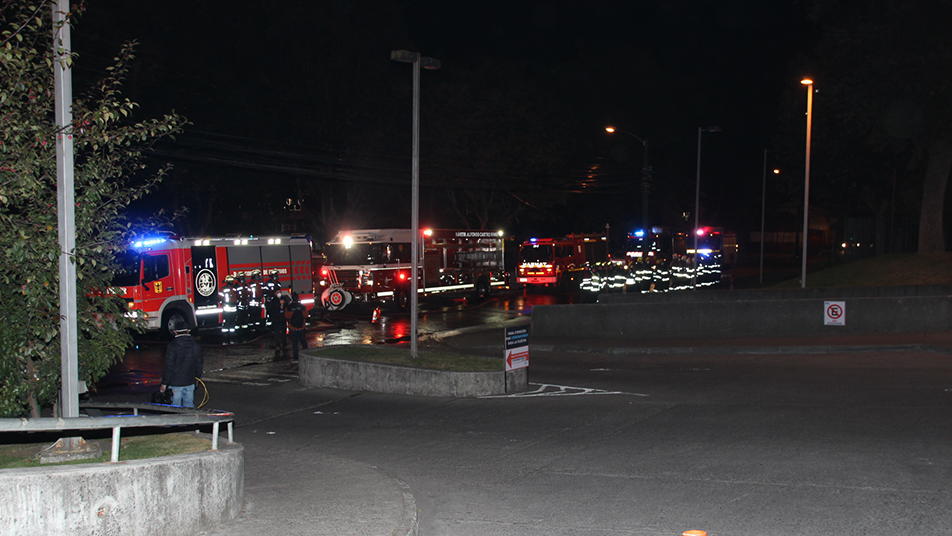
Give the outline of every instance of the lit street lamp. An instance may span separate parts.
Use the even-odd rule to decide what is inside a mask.
[[[695,203],[694,226],[693,232],[694,236],[694,273],[692,277],[692,287],[696,289],[696,280],[699,262],[698,255],[699,204],[700,182],[701,160],[701,154],[702,132],[721,132],[721,127],[713,126],[706,128],[698,127],[697,160],[696,189]]]
[[[759,282],[761,286],[763,282],[764,246],[765,238],[765,208],[766,186],[767,155],[768,150],[764,149],[763,174],[762,205],[761,233],[760,234],[760,269]],[[779,174],[780,170],[775,168],[772,173]]]
[[[412,192],[411,215],[411,233],[412,237],[411,254],[410,311],[411,325],[410,344],[410,352],[411,358],[418,358],[417,323],[418,303],[420,240],[419,217],[419,97],[420,71],[421,67],[432,70],[440,69],[441,65],[440,61],[429,57],[421,57],[419,53],[403,50],[391,51],[391,60],[413,64],[413,108],[412,131]]]
[[[809,201],[809,190],[810,168],[812,117],[812,109],[813,79],[802,79],[800,83],[806,85],[808,89],[807,96],[807,106],[806,143],[805,176],[804,207],[803,215],[802,258],[801,288],[806,288],[807,261],[808,227]]]
[[[633,137],[643,144],[644,150],[641,187],[643,198],[643,218],[642,229],[647,231],[648,225],[648,203],[652,170],[648,163],[648,141],[630,132],[618,129],[609,126],[604,129],[609,133],[619,132]]]

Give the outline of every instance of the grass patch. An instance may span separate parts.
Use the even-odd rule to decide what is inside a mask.
[[[151,458],[209,450],[211,446],[210,440],[190,432],[133,436],[121,440],[119,457],[121,461]],[[0,469],[96,463],[108,462],[111,458],[111,439],[100,439],[99,441],[103,454],[100,458],[72,461],[59,464],[40,464],[40,453],[43,448],[48,447],[51,443],[18,444],[0,445]]]
[[[332,346],[323,348],[318,355],[325,357],[428,369],[463,372],[495,372],[504,370],[504,362],[500,359],[481,357],[469,356],[447,352],[429,351],[418,351],[419,357],[411,360],[409,349],[405,348],[362,346]]]
[[[952,253],[947,252],[930,255],[906,254],[894,254],[872,257],[834,266],[807,274],[807,287],[859,287],[946,284],[952,284]],[[775,288],[791,288],[800,286],[800,277],[775,285]]]

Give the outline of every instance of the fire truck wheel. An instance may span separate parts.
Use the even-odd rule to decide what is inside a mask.
[[[185,322],[191,328],[192,326],[184,314],[178,310],[175,309],[164,312],[162,325],[166,328],[162,334],[169,338],[174,338],[175,333],[174,330],[175,325],[180,321]]]

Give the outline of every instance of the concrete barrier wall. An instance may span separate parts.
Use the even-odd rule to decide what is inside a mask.
[[[527,368],[506,372],[458,372],[421,369],[366,362],[320,357],[318,349],[315,354],[301,354],[299,362],[299,378],[303,385],[310,387],[318,387],[386,393],[444,397],[462,397],[483,396],[525,391],[528,386]]]
[[[687,297],[662,298],[651,295],[644,299],[633,296],[620,299],[613,295],[603,303],[591,304],[534,306],[532,312],[532,336],[633,339],[670,339],[805,336],[892,332],[932,332],[952,329],[952,289],[948,287],[931,287],[932,293],[898,286],[903,290],[876,296],[877,292],[854,289],[809,289],[805,292],[753,294],[749,292],[718,291],[698,293],[693,300]],[[824,325],[824,301],[845,301],[845,326]],[[669,294],[694,294],[689,291]]]
[[[952,285],[909,285],[907,286],[871,287],[809,288],[722,290],[708,290],[644,293],[603,293],[598,296],[598,303],[664,303],[709,301],[713,302],[732,301],[752,301],[802,299],[841,300],[849,298],[905,297],[928,296],[952,296]]]
[[[85,535],[108,536],[162,536],[195,534],[212,529],[238,515],[244,502],[244,470],[243,447],[223,444],[220,450],[117,463],[104,463],[0,470],[0,534],[7,536],[68,536]]]

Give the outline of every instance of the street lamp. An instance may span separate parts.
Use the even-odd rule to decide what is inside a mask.
[[[763,282],[764,246],[765,238],[765,206],[766,188],[767,156],[768,150],[764,149],[763,172],[762,205],[761,233],[760,234],[760,269],[759,282],[761,286]],[[772,173],[779,174],[780,170],[775,168]]]
[[[808,89],[807,94],[807,106],[806,143],[805,176],[804,207],[803,215],[802,258],[801,288],[806,288],[807,260],[808,228],[809,200],[809,190],[810,168],[812,117],[812,108],[813,80],[808,78],[801,80],[801,84],[806,85]]]
[[[693,235],[694,233],[694,273],[692,279],[692,287],[696,289],[696,280],[698,269],[698,243],[699,213],[700,174],[701,166],[701,156],[702,132],[721,132],[721,127],[713,126],[706,128],[698,127],[697,160],[696,189],[695,204],[695,213]]]
[[[391,51],[391,60],[413,64],[413,108],[412,131],[412,192],[411,215],[411,233],[412,237],[411,254],[410,310],[411,325],[410,344],[410,358],[418,358],[417,324],[419,275],[419,247],[420,241],[419,218],[419,97],[420,71],[421,67],[431,70],[440,69],[441,65],[440,61],[429,57],[421,57],[419,53],[403,50]]]
[[[652,170],[648,163],[648,141],[630,132],[618,129],[608,125],[605,130],[609,133],[619,132],[633,137],[643,144],[644,150],[642,174],[642,181],[641,186],[643,198],[643,220],[642,229],[647,230],[648,226],[648,203]]]

